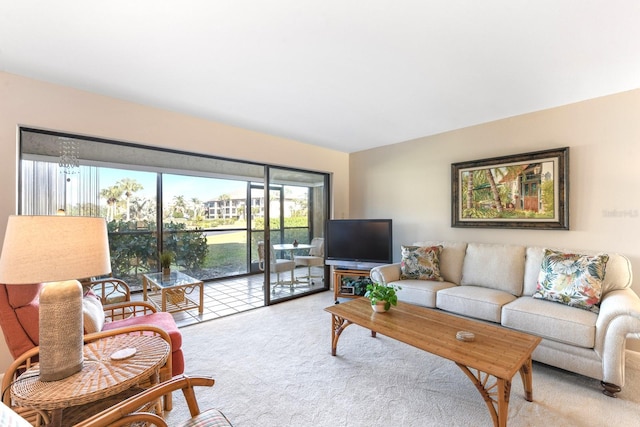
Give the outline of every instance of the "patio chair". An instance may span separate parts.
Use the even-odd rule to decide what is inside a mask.
[[[270,272],[276,274],[276,281],[271,288],[271,291],[274,292],[276,287],[288,285],[292,288],[295,282],[294,275],[295,263],[293,260],[281,259],[276,259],[275,252],[271,246],[270,255]],[[265,271],[265,246],[263,241],[258,242],[259,268],[261,271]],[[290,272],[290,280],[288,283],[282,280],[281,279],[281,274],[288,271]],[[269,282],[271,286],[272,282]]]
[[[315,285],[313,278],[324,278],[324,274],[320,275],[312,275],[312,267],[324,266],[324,238],[317,237],[312,239],[311,244],[312,248],[309,251],[307,255],[298,255],[294,256],[294,261],[296,266],[298,265],[307,267],[308,272],[306,276],[301,277],[301,279],[305,279],[311,285]]]

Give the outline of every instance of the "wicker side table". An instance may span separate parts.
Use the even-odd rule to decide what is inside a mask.
[[[118,335],[104,338],[85,344],[84,349],[84,365],[81,371],[62,380],[45,382],[39,380],[39,370],[37,366],[24,372],[11,386],[12,397],[17,405],[35,409],[52,411],[52,426],[62,426],[62,410],[66,408],[96,401],[117,394],[134,386],[151,377],[152,382],[157,382],[159,369],[163,366],[170,354],[170,346],[165,340],[158,336],[132,335]],[[111,355],[117,351],[134,347],[136,351],[134,355],[121,360],[112,359]]]

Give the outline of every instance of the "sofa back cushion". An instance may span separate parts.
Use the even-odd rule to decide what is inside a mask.
[[[463,265],[461,286],[480,286],[504,291],[516,296],[522,295],[523,290],[525,263],[525,247],[516,245],[483,244],[479,243],[468,243]]]
[[[440,261],[439,265],[440,269],[440,275],[444,281],[453,283],[457,285],[461,284],[462,272],[462,268],[465,256],[467,245],[468,244],[464,242],[423,241],[414,243],[415,246],[421,246],[425,247],[434,246],[442,246],[442,250],[440,252]]]
[[[606,266],[604,281],[602,282],[601,299],[608,292],[613,290],[629,288],[632,283],[632,273],[630,260],[625,256],[615,253],[606,253],[610,256]],[[530,296],[536,292],[537,283],[545,250],[545,247],[527,247],[526,252],[524,290],[523,294]],[[595,255],[604,251],[575,250],[569,249],[552,249],[558,251],[572,253],[579,253],[589,255]]]

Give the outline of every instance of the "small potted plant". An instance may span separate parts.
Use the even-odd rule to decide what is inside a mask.
[[[373,310],[377,312],[385,312],[389,310],[392,305],[395,306],[398,300],[396,291],[401,289],[401,287],[397,285],[386,285],[373,282],[375,283],[368,284],[366,290],[365,297],[369,298]]]
[[[175,256],[173,252],[171,251],[163,251],[160,255],[160,262],[162,270],[163,276],[169,276],[170,274],[170,267],[173,261]]]

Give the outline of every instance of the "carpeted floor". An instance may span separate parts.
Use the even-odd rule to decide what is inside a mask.
[[[183,328],[186,374],[207,374],[216,379],[214,388],[198,388],[197,393],[201,409],[215,407],[225,413],[236,427],[317,426],[321,427],[424,426],[493,426],[486,404],[471,382],[455,364],[380,335],[373,339],[367,330],[354,325],[348,327],[341,336],[336,357],[330,355],[331,315],[322,309],[334,303],[332,291]],[[525,402],[519,374],[513,378],[508,426],[640,426],[640,354],[629,352],[627,358],[626,385],[616,400],[602,395],[598,381],[535,363],[533,371],[534,402]],[[174,394],[174,408],[168,416],[170,425],[186,417],[187,411],[182,395]]]

